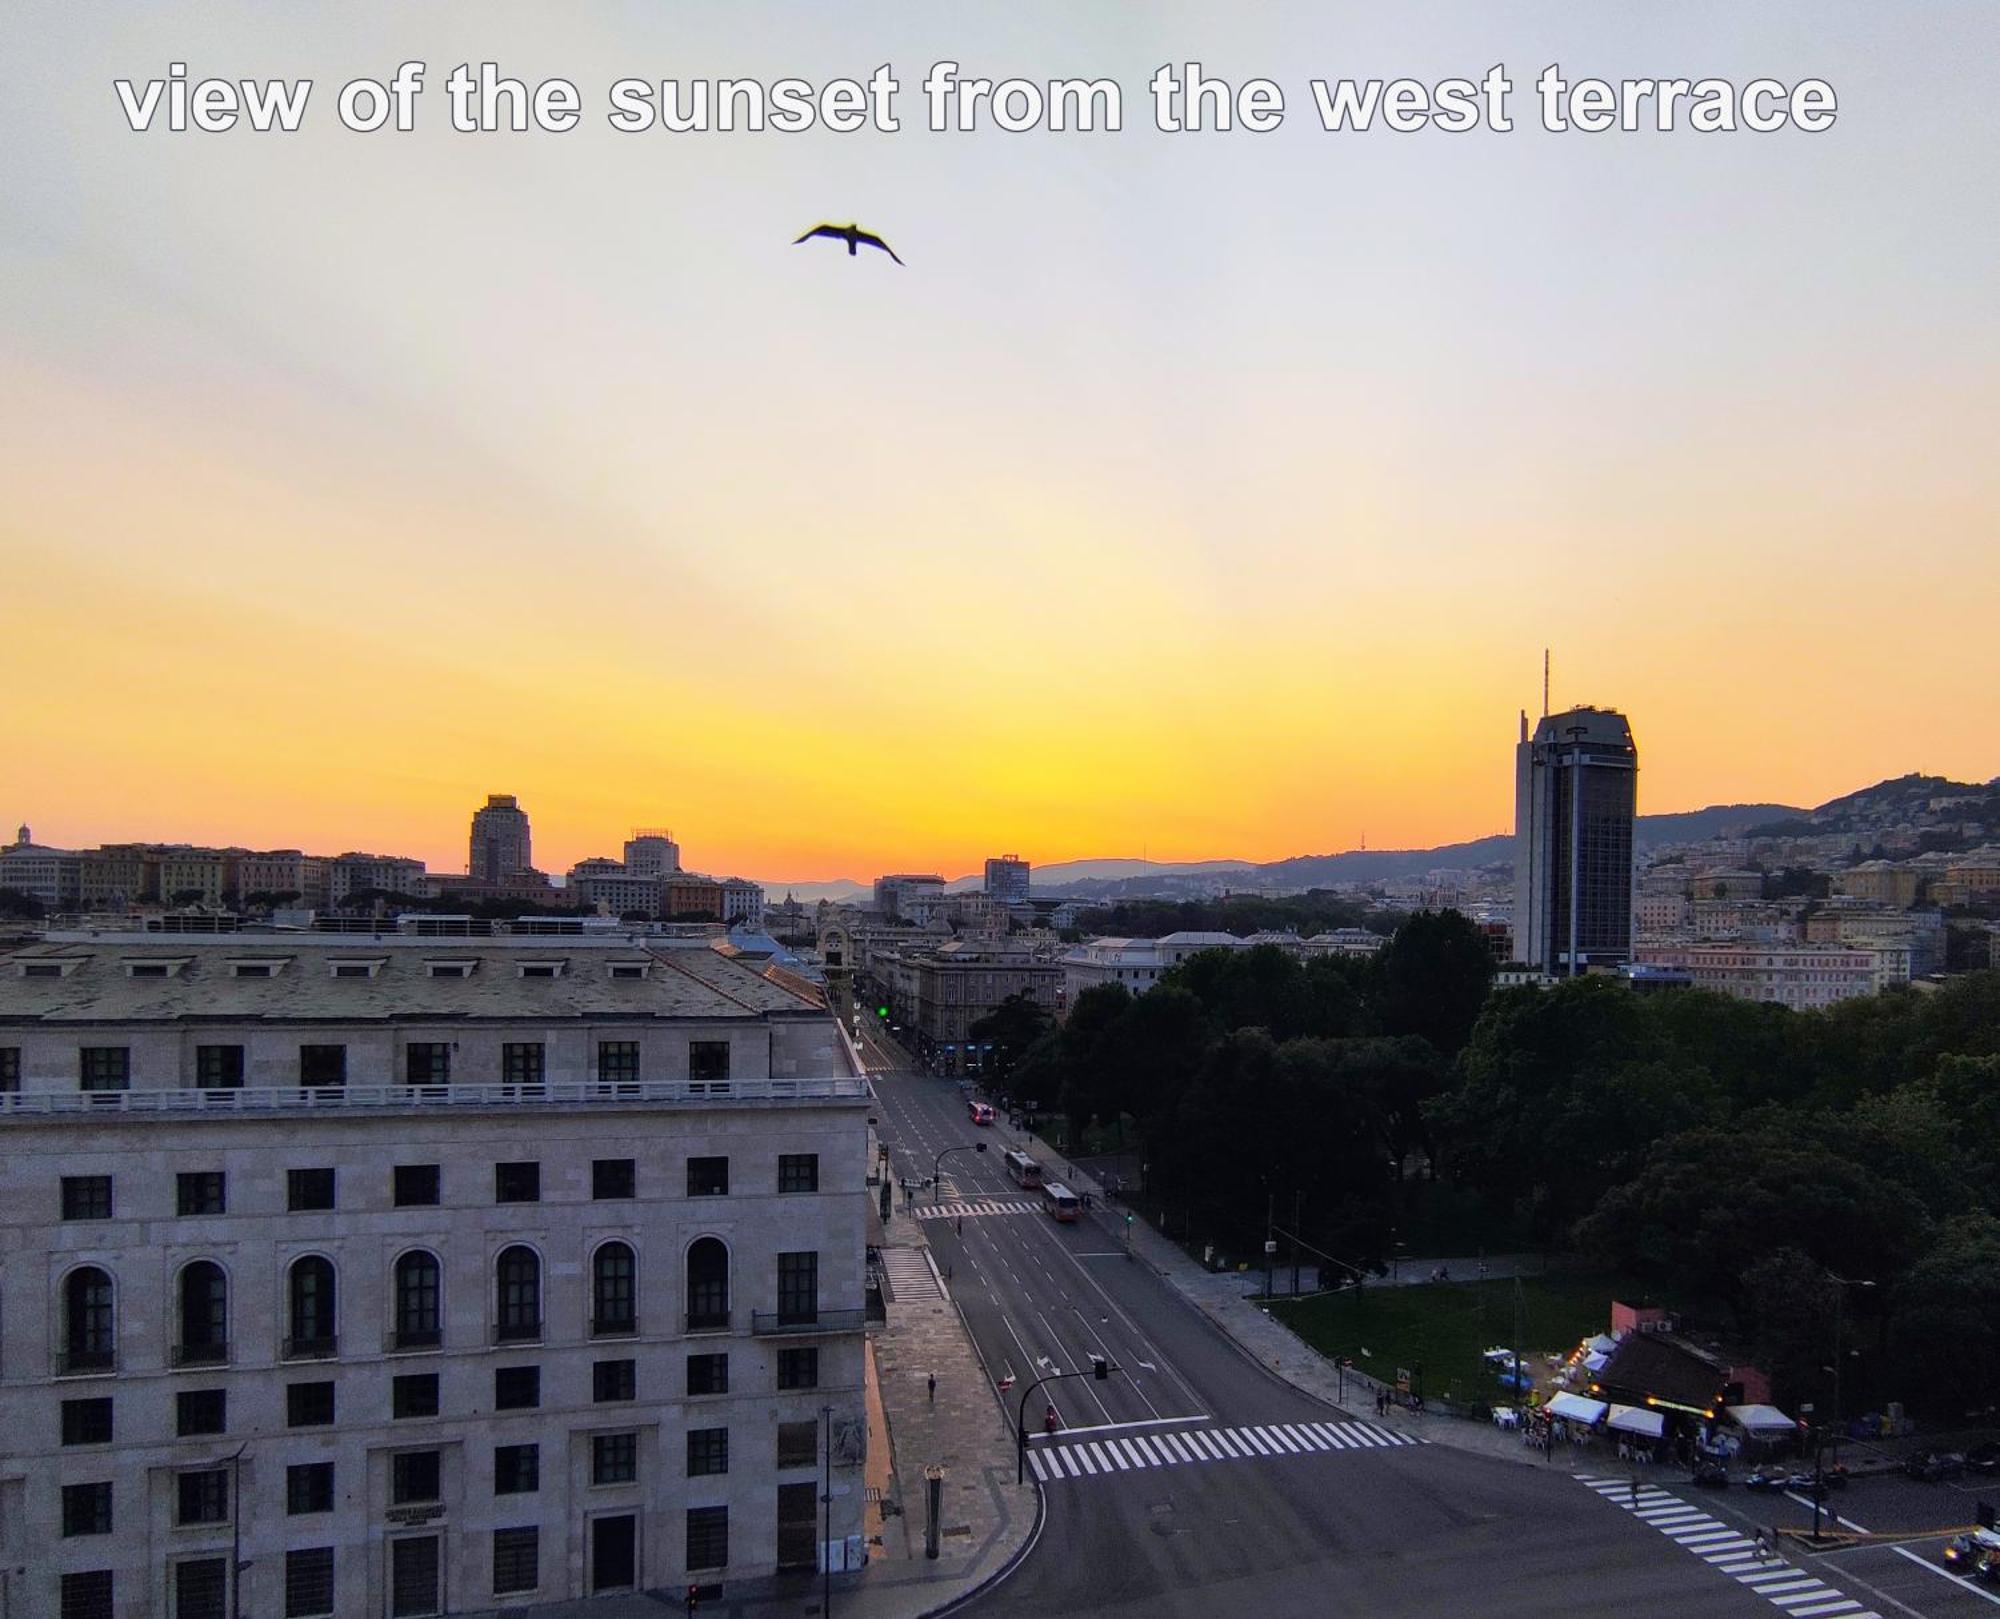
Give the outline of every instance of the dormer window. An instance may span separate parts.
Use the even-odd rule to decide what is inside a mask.
[[[456,978],[461,979],[469,977],[476,963],[471,959],[433,959],[426,962],[429,977],[435,978]]]
[[[551,979],[561,977],[565,964],[561,961],[541,960],[543,961],[524,961],[517,964],[518,977]]]
[[[609,965],[609,978],[616,980],[642,980],[648,977],[651,964],[643,962],[614,962]]]
[[[246,960],[232,960],[229,964],[233,976],[239,978],[272,978],[278,975],[286,963],[279,960],[263,959],[265,960],[250,959]]]
[[[179,976],[187,964],[187,958],[125,958],[122,963],[127,977],[134,979],[163,979]]]
[[[382,959],[346,959],[336,958],[329,962],[329,975],[337,979],[375,979],[384,963]]]

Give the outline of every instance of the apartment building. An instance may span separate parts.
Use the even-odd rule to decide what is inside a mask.
[[[1820,1009],[1846,999],[1871,994],[1909,981],[1910,952],[1907,946],[1850,947],[1755,943],[1739,940],[1641,945],[1636,955],[1640,965],[1686,971],[1694,987],[1711,990],[1742,999],[1780,1004],[1798,1010]]]
[[[60,1619],[292,1619],[485,1611],[621,1590],[711,1585],[860,1560],[867,1088],[824,1008],[716,952],[581,935],[492,937],[59,933],[0,957],[0,1342],[0,1611]],[[819,1497],[828,1472],[836,1483],[828,1535]]]

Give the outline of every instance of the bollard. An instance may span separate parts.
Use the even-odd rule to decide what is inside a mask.
[[[944,1470],[933,1464],[924,1468],[926,1510],[925,1553],[927,1559],[936,1560],[940,1555],[941,1496]]]

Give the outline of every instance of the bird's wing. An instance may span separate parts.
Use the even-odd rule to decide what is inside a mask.
[[[839,228],[825,222],[814,227],[795,239],[794,245],[798,245],[816,237],[830,237],[845,240],[845,233]]]
[[[854,234],[854,241],[881,249],[897,263],[902,266],[903,262],[882,238],[870,232],[858,231]]]

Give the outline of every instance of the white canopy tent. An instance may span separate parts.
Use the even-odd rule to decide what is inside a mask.
[[[1798,1424],[1776,1407],[1760,1404],[1748,1404],[1728,1408],[1727,1419],[1747,1433],[1760,1438],[1778,1437],[1797,1430]]]
[[[1593,1426],[1608,1410],[1607,1402],[1590,1399],[1568,1392],[1562,1392],[1551,1398],[1544,1409],[1552,1416]]]
[[[1607,1428],[1613,1431],[1659,1439],[1664,1433],[1664,1417],[1660,1412],[1640,1407],[1627,1406],[1614,1403],[1609,1407],[1610,1413]]]

